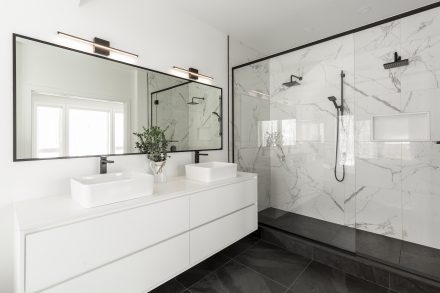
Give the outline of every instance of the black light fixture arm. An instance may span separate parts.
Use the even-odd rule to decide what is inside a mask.
[[[83,38],[79,37],[73,35],[58,31],[57,34],[84,43],[94,46],[94,53],[106,56],[109,56],[110,52],[111,51],[137,58],[140,57],[136,54],[135,54],[122,50],[114,48],[110,46],[110,42],[99,38],[94,37],[94,41],[90,41]]]
[[[197,80],[198,78],[199,77],[211,80],[212,80],[215,78],[202,74],[199,73],[198,69],[194,68],[185,69],[175,66],[173,66],[173,69],[182,72],[187,73],[189,79]]]

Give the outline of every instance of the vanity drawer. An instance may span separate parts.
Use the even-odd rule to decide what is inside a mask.
[[[190,233],[190,249],[191,265],[197,263],[231,244],[249,234],[257,229],[257,214],[256,205],[252,205],[239,211],[193,230]]]
[[[74,279],[44,291],[46,293],[137,293],[146,292],[156,286],[168,280],[188,267],[189,263],[189,237],[188,232],[186,233],[127,257]]]
[[[190,224],[191,228],[197,227],[208,222],[216,219],[255,203],[257,202],[257,179],[242,182],[221,187],[198,193],[191,195],[190,200],[191,212],[190,217]]]
[[[161,241],[187,231],[189,227],[189,197],[183,197],[167,201],[128,210],[40,232],[34,233],[26,236],[25,279],[26,292],[38,291],[81,274],[122,257],[129,255]]]

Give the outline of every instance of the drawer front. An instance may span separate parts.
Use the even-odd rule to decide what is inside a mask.
[[[227,216],[193,230],[190,233],[190,250],[191,264],[194,264],[224,248],[254,231],[257,230],[257,214],[256,205],[253,205]]]
[[[26,257],[25,261],[26,277],[26,292],[34,292],[48,287],[112,261],[184,232],[189,229],[189,197],[180,198],[129,210],[45,231],[32,234],[26,236]]]
[[[189,237],[188,232],[140,252],[127,257],[79,277],[44,291],[46,293],[138,293],[145,292],[168,280],[188,267],[189,263]]]
[[[194,228],[221,217],[257,202],[257,180],[255,179],[210,190],[194,194],[190,196],[191,216],[190,222],[191,228]]]

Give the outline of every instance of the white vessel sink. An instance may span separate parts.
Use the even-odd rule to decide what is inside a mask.
[[[237,164],[232,163],[218,162],[206,162],[208,163],[191,164],[185,165],[186,176],[188,179],[201,181],[205,182],[209,182],[235,177],[237,176]]]
[[[154,176],[145,173],[129,172],[122,172],[120,173],[115,173],[94,175],[71,179],[71,194],[73,199],[81,204],[84,208],[89,208],[114,203],[127,200],[149,195],[153,194],[154,180]]]

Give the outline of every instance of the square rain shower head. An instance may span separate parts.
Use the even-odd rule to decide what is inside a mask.
[[[394,54],[394,61],[389,63],[384,64],[384,69],[390,69],[405,66],[409,65],[409,61],[408,59],[402,60],[401,55],[400,57],[396,51]]]
[[[405,66],[409,65],[409,61],[410,60],[406,59],[404,60],[403,60],[387,63],[383,65],[384,67],[384,69],[390,69]]]

